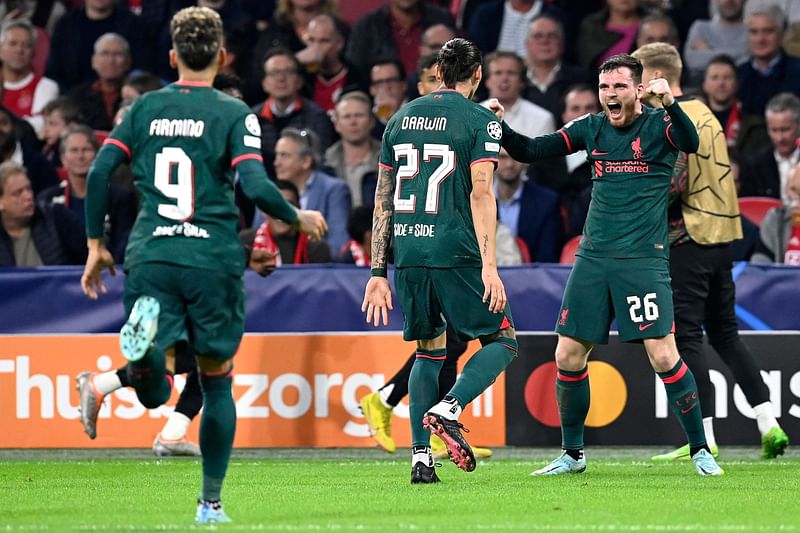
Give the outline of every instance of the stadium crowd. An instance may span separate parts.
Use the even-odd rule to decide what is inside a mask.
[[[741,197],[766,197],[759,205],[774,206],[761,225],[760,217],[744,220],[744,241],[736,247],[736,260],[783,262],[800,225],[800,9],[798,3],[773,0],[285,0],[68,0],[8,1],[0,5],[0,266],[79,265],[86,261],[84,200],[87,173],[103,139],[140,95],[177,79],[168,62],[170,16],[179,9],[195,4],[217,10],[224,21],[227,58],[216,86],[246,101],[260,120],[265,168],[292,204],[322,212],[331,226],[325,243],[311,245],[283,223],[268,220],[237,190],[242,238],[246,246],[276,249],[281,264],[336,261],[369,266],[370,216],[376,186],[380,139],[386,123],[403,104],[431,90],[434,55],[444,43],[458,34],[475,42],[483,51],[485,82],[476,99],[497,98],[505,108],[505,121],[516,130],[530,136],[545,134],[584,114],[598,112],[596,67],[607,58],[653,42],[668,42],[682,51],[684,93],[704,98],[723,128]],[[500,225],[513,249],[502,262],[559,262],[579,238],[591,195],[591,171],[584,152],[525,166],[503,154],[495,175]],[[120,263],[135,218],[137,197],[129,168],[115,174],[105,228],[109,249]]]

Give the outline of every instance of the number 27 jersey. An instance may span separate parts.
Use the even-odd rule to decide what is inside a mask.
[[[106,141],[126,152],[131,159],[135,185],[141,194],[140,210],[126,249],[126,268],[144,262],[163,262],[241,275],[244,268],[244,253],[237,232],[239,213],[234,201],[234,166],[238,161],[249,158],[261,160],[259,122],[245,104],[206,85],[176,83],[141,97]]]
[[[471,213],[470,194],[472,190],[471,165],[483,161],[497,161],[503,130],[491,112],[453,90],[440,90],[415,100],[404,106],[389,122],[383,137],[380,161],[381,168],[390,170],[394,179],[394,212],[391,226],[396,267],[427,267],[431,268],[478,267],[482,264]]]

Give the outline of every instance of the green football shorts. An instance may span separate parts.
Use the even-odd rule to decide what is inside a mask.
[[[433,339],[444,333],[448,322],[462,340],[469,340],[494,333],[509,326],[513,326],[510,307],[508,303],[502,313],[493,313],[488,310],[488,303],[482,302],[484,288],[480,268],[448,268],[406,267],[395,269],[395,286],[404,317],[404,339],[408,341]]]
[[[137,265],[126,273],[124,300],[126,315],[130,313],[136,299],[144,295],[156,298],[160,305],[156,345],[163,351],[181,341],[189,342],[196,354],[220,361],[231,359],[237,350],[244,331],[244,289],[242,277],[220,272],[163,263],[148,262]]]
[[[668,258],[637,258],[625,259],[582,256],[577,256],[566,286],[556,327],[556,333],[597,344],[607,344],[611,321],[616,318],[621,342],[626,342],[662,337],[674,332],[674,315]]]

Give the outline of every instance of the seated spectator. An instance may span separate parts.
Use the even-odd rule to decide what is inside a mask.
[[[645,16],[645,11],[639,6],[639,0],[607,0],[607,6],[600,10],[585,17],[581,23],[579,33],[577,37],[577,60],[578,64],[595,70],[604,61],[615,54],[629,53],[636,48],[635,39],[638,29],[640,20]]]
[[[73,250],[78,244],[78,238],[82,243],[85,250],[85,237],[77,232],[75,228],[55,219],[54,212],[41,210],[36,206],[30,181],[23,166],[11,161],[0,164],[0,234],[0,266],[33,267],[47,265],[80,264],[80,260],[70,256],[65,241],[71,237],[73,241]]]
[[[712,59],[721,54],[729,55],[735,64],[743,63],[748,58],[747,29],[743,20],[743,14],[744,0],[713,0],[717,7],[717,13],[712,20],[696,20],[690,28],[683,51],[684,64],[690,72],[690,80],[698,79]]]
[[[275,145],[283,129],[287,127],[312,130],[319,137],[322,151],[332,144],[334,135],[332,126],[325,112],[309,99],[299,95],[303,82],[301,65],[292,52],[286,49],[274,49],[269,52],[263,64],[263,88],[270,95],[267,99],[253,107],[253,111],[259,116],[261,124],[262,148],[265,162],[273,160]],[[316,154],[317,158],[322,154]]]
[[[44,123],[42,133],[42,138],[44,145],[41,152],[54,168],[58,169],[62,167],[59,151],[59,145],[63,132],[68,128],[78,123],[79,111],[77,104],[67,97],[63,96],[50,101],[42,110],[42,115],[44,119]]]
[[[92,67],[97,75],[97,79],[77,86],[70,91],[69,96],[78,105],[83,122],[96,130],[109,131],[113,128],[113,119],[122,102],[121,89],[131,65],[130,49],[127,41],[120,34],[108,33],[103,35],[97,40],[91,61]]]
[[[418,92],[418,84],[420,80],[420,69],[422,64],[426,63],[428,69],[433,64],[428,62],[430,57],[434,57],[434,64],[438,59],[438,52],[445,43],[457,36],[455,30],[444,24],[436,24],[423,31],[419,47],[420,53],[420,57],[417,63],[414,75],[409,75],[407,82],[406,99],[411,100],[427,93]]]
[[[555,117],[559,117],[562,97],[567,88],[578,83],[592,83],[588,69],[567,63],[563,58],[564,50],[564,37],[563,26],[560,20],[552,15],[543,14],[534,18],[529,25],[526,42],[526,59],[528,87],[524,90],[523,97],[547,110]]]
[[[284,264],[296,264],[327,263],[331,261],[331,253],[326,241],[311,241],[306,235],[299,232],[295,227],[275,218],[270,218],[261,224],[257,230],[245,230],[239,233],[246,248],[250,246],[253,250],[264,250],[272,256],[272,261],[266,265],[262,264],[256,268],[252,268],[263,275],[265,269],[278,267]],[[285,199],[295,207],[300,208],[298,191],[293,183],[286,181],[278,181],[277,185]]]
[[[489,0],[475,8],[465,25],[466,36],[476,44],[485,54],[497,50],[501,51],[512,52],[521,57],[526,57],[526,41],[530,22],[539,15],[544,14],[559,18],[563,16],[561,10],[550,3],[540,0]]]
[[[800,231],[800,166],[795,166],[787,182],[784,193],[783,205],[779,207],[770,209],[761,223],[759,233],[759,242],[751,259],[752,263],[786,263],[798,265],[797,259],[795,251],[787,258],[787,249],[793,236],[797,236]],[[793,250],[798,250],[795,244]]]
[[[347,229],[350,238],[339,252],[338,258],[338,262],[364,267],[369,267],[371,264],[371,248],[373,209],[363,205],[354,207],[348,216]]]
[[[138,72],[138,73],[127,76],[122,84],[120,92],[122,106],[130,105],[138,99],[143,94],[160,89],[162,86],[161,80],[156,76],[147,72]]]
[[[65,130],[60,146],[61,157],[68,179],[45,190],[37,197],[37,202],[44,210],[51,209],[56,212],[67,211],[75,219],[81,236],[85,236],[85,218],[84,201],[87,185],[87,175],[99,148],[99,144],[93,130],[86,125],[77,125]],[[114,257],[116,264],[124,263],[124,254],[129,235],[137,216],[137,202],[132,190],[110,183],[108,193],[108,213],[105,226],[105,238],[107,247]],[[86,249],[84,245],[81,262],[85,261]]]
[[[800,149],[797,142],[800,137],[800,98],[790,93],[782,93],[775,96],[768,102],[765,115],[771,146],[746,160],[742,168],[740,196],[764,196],[778,198],[786,191],[786,185],[790,172],[800,161]]]
[[[422,33],[428,28],[437,24],[444,24],[454,28],[454,22],[450,13],[443,8],[422,0],[389,0],[386,5],[362,17],[354,26],[347,45],[345,56],[349,64],[366,74],[375,57],[390,58],[397,58],[402,65],[404,72],[413,72],[420,56],[419,45]]]
[[[370,94],[374,102],[373,113],[384,126],[406,101],[406,71],[402,62],[395,59],[378,59],[370,69]]]
[[[96,78],[92,64],[96,41],[104,34],[113,33],[120,35],[125,40],[133,54],[130,63],[134,68],[152,71],[153,63],[152,53],[156,48],[152,42],[158,38],[149,28],[144,26],[139,18],[127,9],[116,6],[114,0],[86,0],[83,7],[67,12],[58,22],[52,34],[50,53],[47,64],[46,75],[58,83],[62,94],[67,93],[74,87]]]
[[[41,135],[44,121],[40,113],[46,104],[58,96],[58,85],[51,79],[35,75],[33,71],[33,56],[37,32],[31,23],[22,19],[6,21],[0,31],[0,65],[2,65],[2,75],[3,85],[2,104],[8,108],[18,116],[28,121],[37,133]]]
[[[12,161],[24,165],[27,170],[27,175],[30,180],[35,195],[48,187],[57,184],[59,180],[55,169],[47,159],[32,146],[26,142],[18,140],[15,125],[16,116],[0,104],[0,162]]]
[[[659,13],[653,13],[644,17],[640,22],[638,31],[635,39],[637,49],[647,44],[661,42],[669,44],[680,50],[680,41],[677,29],[673,21],[669,16]]]
[[[442,81],[438,74],[438,52],[433,52],[420,58],[416,73],[417,82],[415,87],[415,91],[418,96],[424,96],[440,88],[442,84]]]
[[[377,183],[377,168],[380,152],[380,142],[370,136],[375,120],[372,114],[369,97],[364,92],[356,91],[343,94],[337,103],[333,115],[334,127],[341,138],[325,152],[324,165],[338,177],[343,179],[349,188],[353,206],[373,206],[375,190]]]
[[[743,111],[741,103],[736,97],[738,86],[736,76],[736,67],[732,58],[727,55],[719,55],[711,59],[706,67],[703,79],[702,87],[704,95],[709,107],[721,124],[725,133],[729,149],[733,149],[746,158],[769,146],[769,137],[767,133],[764,117]]]
[[[529,180],[524,180],[525,165],[512,159],[504,149],[500,153],[498,166],[495,172],[495,194],[497,198],[499,218],[500,222],[510,230],[512,235],[521,238],[524,242],[533,262],[558,262],[561,238],[561,225],[558,194]]]
[[[790,92],[800,96],[800,59],[787,56],[782,47],[786,21],[782,10],[776,6],[764,7],[758,4],[746,17],[749,53],[749,60],[740,66],[738,71],[739,89],[738,97],[742,104],[743,111],[760,115],[764,112],[764,106],[775,95],[782,92]]]
[[[306,130],[298,130],[294,128],[285,128],[275,147],[275,169],[277,179],[292,182],[299,191],[299,202],[302,209],[320,210],[328,223],[328,232],[325,239],[331,250],[339,250],[348,239],[346,228],[347,218],[351,208],[351,199],[349,189],[343,180],[329,175],[317,169],[318,140],[313,132]]]
[[[332,111],[339,96],[346,90],[365,89],[366,85],[360,77],[357,71],[346,64],[343,59],[346,29],[338,19],[326,14],[321,14],[311,20],[304,35],[306,48],[295,54],[299,61],[305,66],[313,101],[325,111]]]

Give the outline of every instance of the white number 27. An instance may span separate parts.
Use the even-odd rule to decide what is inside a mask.
[[[428,162],[433,158],[440,158],[441,162],[429,176],[425,204],[425,213],[436,214],[439,208],[439,192],[441,183],[455,170],[455,154],[447,144],[429,144],[425,143],[423,147],[423,161]],[[419,174],[419,150],[410,143],[393,145],[395,160],[404,158],[405,162],[398,169],[396,176],[397,183],[395,188],[394,205],[396,212],[407,213],[413,213],[416,209],[416,194],[410,194],[408,198],[403,198],[401,192],[403,181],[413,179]]]
[[[175,203],[163,203],[158,205],[158,212],[161,217],[182,221],[190,219],[194,213],[194,171],[192,161],[182,148],[174,147],[166,147],[155,157],[154,186],[166,197],[175,200]],[[176,178],[173,182],[173,168],[175,168],[174,174]]]

